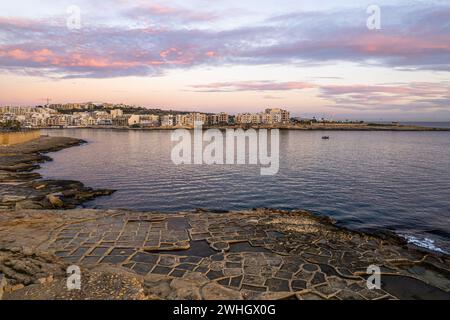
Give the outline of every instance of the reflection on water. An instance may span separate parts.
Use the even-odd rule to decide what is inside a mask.
[[[192,209],[200,207],[225,210],[264,207],[291,209],[302,208],[334,217],[343,225],[356,229],[386,228],[420,240],[434,241],[434,246],[450,252],[450,132],[327,132],[331,140],[322,140],[323,131],[280,131],[280,170],[276,176],[261,176],[259,166],[233,165],[214,166],[200,165],[175,166],[170,159],[171,146],[170,131],[119,131],[83,129],[47,130],[50,135],[72,136],[88,140],[88,144],[78,147],[66,149],[53,154],[54,162],[45,163],[41,172],[45,177],[80,180],[92,187],[118,189],[111,197],[101,197],[86,205],[93,207],[106,208],[118,207],[143,210],[175,211]]]

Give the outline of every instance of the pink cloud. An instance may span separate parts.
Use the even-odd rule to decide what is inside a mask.
[[[211,58],[213,57],[217,57],[218,55],[219,54],[215,51],[208,51],[207,50],[206,55]]]
[[[52,58],[54,58],[54,53],[50,50],[45,48],[38,50],[28,51],[17,48],[16,49],[0,50],[0,57],[5,57],[17,60],[29,60],[41,63],[49,61]]]
[[[65,77],[114,77],[132,75],[159,75],[171,68],[187,68],[206,64],[245,65],[278,64],[321,64],[339,61],[399,68],[450,71],[450,33],[445,19],[450,15],[450,9],[444,6],[427,10],[414,9],[402,27],[385,25],[383,30],[371,31],[350,21],[346,24],[333,24],[333,19],[339,19],[341,12],[325,14],[313,13],[294,13],[251,26],[231,28],[226,30],[210,29],[197,29],[185,26],[184,21],[191,22],[214,17],[201,12],[163,5],[149,5],[140,1],[133,9],[142,16],[159,17],[169,24],[156,27],[135,27],[87,25],[78,32],[72,32],[66,28],[65,24],[40,20],[8,18],[0,18],[0,70],[26,70]],[[268,83],[252,84],[263,90],[289,90],[291,85],[295,89],[305,89],[304,84],[286,83],[281,87]],[[426,28],[419,28],[424,19],[431,19]],[[390,10],[401,17],[403,8]],[[246,90],[247,84],[241,84],[237,89]],[[131,7],[126,5],[126,14]],[[324,18],[329,24],[321,23]],[[129,3],[121,0],[122,5]],[[225,90],[236,89],[232,87]]]
[[[202,91],[212,92],[216,92],[249,91],[279,91],[298,90],[314,88],[316,86],[310,83],[304,82],[284,82],[262,81],[245,81],[241,82],[225,82],[195,85],[190,86],[196,89],[200,89]]]
[[[167,58],[170,54],[175,53],[176,53],[179,51],[175,48],[170,48],[166,50],[160,52],[160,56],[163,58]]]
[[[329,107],[335,107],[356,110],[372,110],[388,108],[397,108],[403,110],[415,108],[419,105],[424,110],[428,108],[434,108],[438,107],[446,110],[450,110],[450,87],[449,83],[416,82],[416,83],[384,85],[324,85],[298,81],[286,82],[262,81],[243,81],[241,82],[223,82],[194,85],[190,87],[197,89],[197,92],[228,92],[251,91],[257,92],[276,91],[292,91],[315,88],[319,91],[319,97],[332,103]],[[274,98],[266,94],[265,99]]]
[[[335,107],[357,110],[376,110],[388,108],[402,110],[412,110],[419,107],[422,110],[437,108],[446,110],[450,110],[450,87],[449,83],[420,83],[384,85],[325,85],[320,87],[320,97],[333,102]]]
[[[125,9],[125,15],[141,21],[152,21],[158,20],[165,24],[168,22],[181,22],[185,23],[213,21],[219,18],[217,14],[200,10],[190,10],[185,8],[158,4],[150,4],[146,2],[142,2],[131,6],[129,9]]]
[[[409,56],[424,53],[428,51],[438,50],[450,53],[450,35],[435,35],[431,37],[422,38],[411,36],[390,35],[383,33],[366,33],[354,38],[349,42],[349,46],[354,45],[359,50],[364,53],[379,55],[388,55],[388,54]]]

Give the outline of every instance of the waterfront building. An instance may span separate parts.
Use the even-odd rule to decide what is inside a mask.
[[[219,124],[219,116],[216,114],[212,114],[214,115],[209,115],[208,118],[207,123],[210,125],[215,125]]]
[[[123,115],[123,110],[121,109],[114,109],[112,110],[111,111],[111,115],[112,119],[119,117],[122,117]]]
[[[99,118],[108,119],[112,119],[112,118],[111,114],[106,111],[94,111],[93,113],[94,117]]]
[[[128,120],[128,124],[129,126],[138,125],[140,124],[140,115],[131,115],[129,119]]]
[[[222,112],[218,114],[219,122],[219,124],[228,124],[229,122],[229,115],[223,112]]]
[[[248,113],[243,113],[245,114],[238,114],[236,117],[236,123],[241,124],[251,124],[252,118],[252,114]]]
[[[111,125],[113,124],[112,119],[110,119],[98,118],[96,124],[99,125],[104,126]]]
[[[90,116],[87,121],[88,122],[88,126],[92,126],[96,124],[96,119],[94,117]]]
[[[269,113],[262,113],[261,116],[261,123],[264,124],[272,124],[273,122],[273,118],[271,114]]]
[[[50,117],[49,116],[41,113],[35,113],[31,115],[30,119],[30,123],[32,127],[44,127],[46,124],[46,118]]]
[[[252,124],[260,124],[261,122],[261,115],[257,113],[258,114],[251,114],[251,120],[250,120]]]
[[[193,119],[192,114],[187,114],[189,115],[185,115],[180,119],[182,120],[181,125],[188,126],[193,125]]]
[[[128,126],[128,120],[130,116],[119,116],[112,119],[112,121],[113,125],[119,127],[124,127]]]
[[[157,115],[131,115],[129,119],[128,120],[128,125],[130,126],[134,126],[136,125],[144,127],[148,126],[152,126],[152,127],[161,125],[160,124],[160,117]]]
[[[60,115],[56,116],[52,116],[46,119],[46,126],[52,127],[53,126],[67,126],[67,120],[66,116]]]
[[[184,115],[178,114],[175,117],[175,124],[176,126],[180,126],[184,125],[181,123],[183,123]]]
[[[204,124],[206,124],[208,119],[208,116],[206,114],[198,113],[191,113],[191,125],[192,125],[196,122],[200,122]]]
[[[289,123],[290,119],[290,115],[289,111],[284,110],[280,108],[269,108],[265,110],[266,115],[267,114],[271,114],[270,115],[272,118],[272,123]]]
[[[229,124],[229,115],[225,113],[221,112],[222,113],[209,115],[207,117],[207,123],[210,125]]]
[[[174,126],[175,122],[174,116],[172,115],[164,115],[161,120],[161,126],[165,127],[169,127]]]
[[[201,122],[205,124],[209,123],[210,119],[209,119],[208,115],[200,113],[191,113],[187,114],[183,114],[183,115],[179,114],[175,116],[175,124],[178,126],[193,126],[195,121],[196,122]]]
[[[149,126],[153,127],[161,125],[160,124],[160,117],[157,115],[141,115],[140,118],[140,125],[143,126]]]

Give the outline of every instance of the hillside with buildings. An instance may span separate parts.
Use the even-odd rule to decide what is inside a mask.
[[[279,108],[270,109],[257,113],[245,113],[232,115],[222,112],[216,114],[193,112],[185,112],[137,107],[120,104],[109,104],[87,103],[85,104],[49,104],[45,106],[26,107],[12,106],[6,106],[0,107],[0,123],[7,123],[14,122],[25,128],[72,127],[130,127],[135,128],[158,127],[193,126],[195,122],[200,122],[207,126],[222,125],[273,125],[290,124],[290,112]]]

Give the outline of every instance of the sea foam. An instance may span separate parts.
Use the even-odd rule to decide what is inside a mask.
[[[436,246],[434,240],[427,238],[420,239],[414,236],[409,235],[405,235],[403,236],[407,239],[408,243],[413,244],[419,247],[425,248],[429,250],[445,254],[449,254],[446,251]]]

